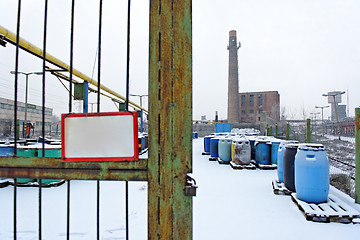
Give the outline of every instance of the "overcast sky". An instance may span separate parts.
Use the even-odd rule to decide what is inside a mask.
[[[231,0],[224,1],[207,0],[193,0],[193,119],[199,119],[204,114],[209,119],[214,119],[215,111],[219,112],[219,119],[226,119],[227,111],[228,52],[227,48],[229,30],[236,30],[241,46],[238,52],[239,64],[239,92],[277,90],[280,94],[281,105],[288,117],[299,119],[315,111],[315,105],[327,106],[327,99],[321,95],[332,90],[349,91],[350,115],[354,115],[354,108],[360,105],[360,94],[356,94],[360,86],[360,30],[360,2],[356,0]],[[104,0],[102,66],[102,83],[125,96],[126,58],[126,22],[127,0]],[[148,45],[149,1],[132,0],[131,39],[130,92],[136,94],[147,94],[148,76]],[[74,67],[89,76],[98,76],[93,70],[97,47],[98,15],[98,0],[76,0]],[[48,52],[69,64],[70,14],[70,0],[49,0]],[[37,46],[42,47],[43,0],[23,0],[21,27],[21,36]],[[13,75],[8,72],[14,69],[15,48],[9,44],[6,48],[0,47],[0,96],[12,98]],[[55,108],[56,113],[67,112],[67,91],[52,75],[47,75],[47,106]],[[0,25],[14,32],[16,27],[17,0],[0,0]],[[21,52],[19,71],[40,71],[43,63],[27,53]],[[29,103],[40,104],[41,76],[30,76]],[[115,105],[105,99],[101,111],[116,111]],[[20,76],[19,89],[19,99],[24,100],[24,82]],[[90,102],[95,102],[95,94],[91,94]],[[343,95],[343,104],[347,104],[347,95]],[[327,109],[324,113],[325,117],[329,116],[331,110]],[[137,97],[130,99],[139,102]]]

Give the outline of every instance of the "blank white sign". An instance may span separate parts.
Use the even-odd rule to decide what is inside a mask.
[[[129,160],[134,160],[135,150],[137,147],[137,136],[135,140],[134,132],[137,132],[137,126],[134,126],[134,116],[130,114],[124,115],[105,115],[90,116],[83,114],[86,116],[72,117],[71,116],[63,118],[64,133],[63,142],[65,161],[73,159],[80,161],[86,161],[86,159],[93,161],[97,158],[102,158],[98,160],[112,160],[110,158],[129,158]],[[83,160],[73,158],[85,158]]]

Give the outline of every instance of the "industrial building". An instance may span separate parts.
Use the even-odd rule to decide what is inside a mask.
[[[276,91],[267,91],[263,92],[249,92],[239,93],[240,103],[240,115],[241,117],[240,122],[245,123],[260,123],[262,119],[261,120],[261,116],[266,113],[266,116],[271,118],[277,122],[280,121],[280,94]]]
[[[14,101],[9,99],[3,98],[0,97],[0,137],[7,136],[12,136],[14,129]],[[37,136],[41,135],[42,131],[42,106],[35,105],[31,104],[27,104],[27,122],[31,123],[32,127],[30,131],[30,136]],[[19,121],[20,133],[20,137],[24,136],[26,131],[23,127],[25,122],[25,103],[18,101],[17,106],[18,111],[17,113],[17,117]],[[45,107],[45,128],[47,134],[50,131],[53,109]]]

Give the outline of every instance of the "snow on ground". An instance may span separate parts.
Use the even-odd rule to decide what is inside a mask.
[[[194,240],[266,239],[289,240],[322,238],[327,240],[356,239],[360,234],[360,225],[335,223],[315,223],[307,220],[288,196],[277,195],[273,194],[271,182],[277,175],[276,170],[233,170],[230,166],[208,161],[208,156],[201,155],[203,148],[203,138],[193,140],[193,176],[196,180],[198,185],[197,196],[193,198],[193,214],[194,223],[193,228]],[[71,239],[96,239],[96,181],[71,181]],[[125,233],[125,219],[124,215],[125,205],[124,195],[125,189],[123,182],[101,181],[101,239],[124,239]],[[66,196],[67,186],[65,184],[59,187],[47,189],[43,189],[43,239],[66,239]],[[38,188],[18,188],[18,239],[37,239],[38,221]],[[130,204],[129,214],[130,222],[130,239],[137,240],[147,239],[147,182],[129,182]],[[13,239],[13,187],[0,188],[0,239]],[[346,198],[342,192],[336,192],[349,201],[354,201],[350,198]]]
[[[71,228],[70,226],[71,235],[70,239],[96,239],[96,181],[71,181],[71,212],[70,216]],[[101,205],[100,209],[101,213],[100,227],[101,231],[101,239],[111,240],[112,239],[125,239],[125,182],[102,181],[100,187]],[[62,186],[48,189],[43,188],[43,196],[42,219],[43,239],[49,240],[66,239],[66,201],[67,185],[63,184]],[[38,239],[38,188],[22,188],[18,188],[18,213],[17,217],[18,239]],[[129,201],[130,239],[147,239],[147,182],[129,182]],[[13,187],[0,188],[0,210],[1,214],[0,223],[0,239],[13,239]]]
[[[255,239],[275,239],[279,240],[314,239],[317,237],[324,239],[354,239],[360,236],[360,225],[335,223],[318,223],[307,221],[296,205],[292,201],[290,196],[277,195],[273,194],[271,182],[278,176],[276,170],[233,170],[230,166],[208,161],[209,156],[200,155],[203,150],[203,138],[194,140],[193,146],[194,161],[193,165],[194,171],[192,175],[196,180],[199,187],[198,191],[193,203],[194,221],[194,239],[200,240],[205,239],[222,239],[231,240],[244,239],[248,240]],[[354,200],[345,197],[349,202]],[[338,194],[345,195],[337,191]]]

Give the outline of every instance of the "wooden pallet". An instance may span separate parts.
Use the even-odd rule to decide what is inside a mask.
[[[275,164],[267,165],[263,164],[259,164],[255,162],[257,161],[252,160],[253,164],[258,168],[262,170],[273,170],[277,169],[277,165]]]
[[[290,195],[292,192],[286,188],[284,183],[282,183],[278,180],[273,180],[272,182],[273,190],[274,194],[281,195]]]
[[[321,222],[330,223],[328,222],[349,223],[359,223],[360,217],[360,212],[351,206],[334,195],[329,193],[328,201],[326,203],[316,204],[312,204],[302,201],[297,198],[296,193],[292,193],[291,197],[293,201],[303,213],[307,221]]]
[[[217,158],[217,162],[220,164],[230,164],[230,161],[224,161],[220,159],[222,158]]]
[[[210,153],[208,152],[202,152],[202,155],[210,155]]]
[[[217,161],[217,158],[209,157],[209,161]]]
[[[230,166],[234,169],[239,170],[246,169],[251,170],[255,170],[256,168],[256,166],[255,165],[251,163],[247,165],[243,165],[237,164],[232,161],[230,161]]]

